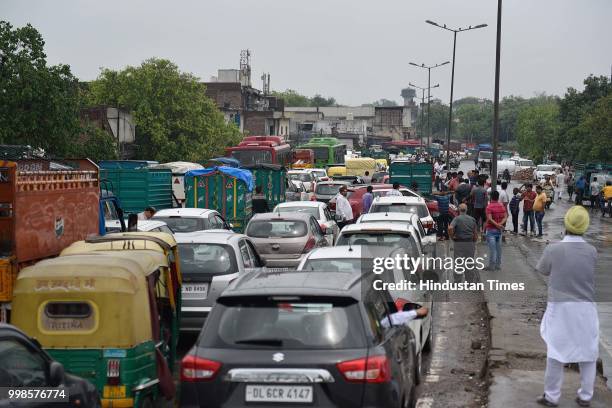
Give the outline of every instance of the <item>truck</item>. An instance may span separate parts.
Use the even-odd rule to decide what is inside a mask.
[[[169,208],[173,208],[172,170],[165,168],[156,168],[158,162],[127,160],[108,160],[99,162],[101,178],[108,181],[109,188],[120,201],[126,214],[142,212],[147,207],[153,207],[157,210]]]
[[[226,156],[236,159],[244,166],[264,164],[274,164],[288,167],[291,163],[292,155],[290,146],[281,136],[247,136],[236,146],[226,148]]]
[[[254,186],[261,186],[263,195],[266,199],[269,208],[272,209],[278,204],[286,201],[287,171],[284,167],[277,165],[259,165],[255,166],[244,166],[243,169],[248,170],[252,173]]]
[[[252,193],[255,185],[251,171],[224,166],[217,166],[198,170],[193,170],[185,173],[186,206],[190,208],[204,208],[217,210],[236,232],[243,232],[252,215]]]
[[[374,158],[351,158],[345,160],[346,175],[355,176],[364,176],[366,171],[368,171],[370,176],[377,172],[381,167]]]
[[[17,275],[22,268],[43,259],[56,256],[65,248],[76,241],[82,240],[91,235],[105,234],[105,220],[122,217],[122,211],[116,198],[112,194],[102,193],[98,167],[90,160],[74,160],[63,163],[40,159],[27,159],[12,161],[0,161],[0,320],[6,322],[10,320],[10,303],[12,299],[13,287]]]
[[[432,191],[432,185],[433,165],[430,163],[423,163],[399,160],[391,162],[389,169],[390,184],[397,183],[411,189],[414,182],[418,185],[418,194],[429,195]]]
[[[489,144],[478,144],[477,161],[477,167],[481,170],[488,172],[490,172],[492,164],[492,156],[493,158],[492,146]]]
[[[293,156],[292,163],[291,167],[295,169],[306,168],[313,168],[315,161],[315,152],[311,149],[295,149],[293,152]]]
[[[191,170],[201,169],[205,167],[197,163],[185,162],[169,162],[162,164],[151,166],[152,169],[169,169],[172,173],[172,185],[173,205],[176,207],[184,207],[186,199],[185,195],[184,178],[185,173]]]

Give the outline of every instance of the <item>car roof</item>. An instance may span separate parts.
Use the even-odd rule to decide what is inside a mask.
[[[216,212],[216,210],[201,208],[173,208],[171,209],[166,209],[158,210],[153,217],[154,218],[164,216],[194,217],[199,217],[207,215],[212,212]]]
[[[313,169],[293,169],[288,171],[288,174],[293,173],[295,174],[300,173],[308,173]]]
[[[411,232],[411,226],[403,223],[383,222],[378,222],[376,223],[369,223],[351,224],[344,227],[341,232],[341,235],[351,232]]]
[[[326,205],[325,203],[317,201],[292,201],[290,202],[286,202],[277,204],[275,208],[275,210],[279,208],[292,207],[317,207],[315,208],[321,207],[325,207]]]
[[[29,337],[19,328],[13,325],[6,323],[4,323],[0,322],[0,333],[2,333],[2,336],[7,336],[5,335],[9,334],[20,337],[24,339],[28,339],[29,341]]]
[[[206,244],[204,243],[219,244],[226,244],[235,239],[247,237],[243,234],[239,234],[229,230],[220,230],[211,230],[199,231],[184,233],[176,233],[176,240],[178,244],[193,243],[199,243]]]
[[[266,269],[245,274],[233,281],[222,293],[219,299],[241,296],[318,296],[349,297],[357,300],[361,299],[362,286],[361,282],[366,279],[371,279],[371,274],[357,274],[346,272],[300,271],[272,271]]]
[[[276,212],[271,213],[259,213],[254,215],[250,220],[273,220],[277,219],[284,220],[294,220],[307,221],[311,218],[315,218],[312,215],[298,212],[289,212],[280,214]]]
[[[421,204],[426,205],[426,201],[421,197],[399,196],[386,196],[382,197],[376,197],[374,200],[375,203],[380,204]]]
[[[319,185],[352,185],[350,181],[344,180],[332,180],[328,181],[322,181],[316,184]]]
[[[152,219],[148,219],[150,220],[138,220],[137,226],[139,231],[141,231],[145,232],[152,229],[167,225],[164,221]]]
[[[398,221],[412,222],[413,218],[419,219],[418,215],[413,213],[386,212],[379,212],[375,213],[367,213],[360,216],[359,220],[364,221],[378,221],[383,222],[387,221],[391,222]]]
[[[340,246],[328,247],[322,247],[312,250],[307,257],[308,260],[319,259],[354,259],[358,258],[361,259],[365,257],[367,258],[387,255],[388,253],[393,251],[393,248],[378,246],[366,245],[368,246],[356,245],[338,245]]]

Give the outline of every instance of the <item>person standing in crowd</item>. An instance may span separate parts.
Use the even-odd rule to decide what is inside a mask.
[[[478,181],[478,185],[474,188],[472,190],[470,194],[471,200],[473,207],[473,215],[478,225],[479,233],[483,233],[485,225],[486,219],[485,211],[487,206],[487,192],[484,187],[485,181],[482,177]]]
[[[399,191],[400,185],[398,182],[394,182],[393,184],[393,188],[386,193],[386,196],[403,196],[401,192]]]
[[[510,198],[507,191],[508,183],[504,180],[501,184],[501,190],[499,190],[500,195],[499,200],[507,211],[510,199]]]
[[[582,205],[583,200],[586,187],[586,181],[585,176],[581,176],[576,182],[575,184],[576,200],[576,204],[578,205]]]
[[[418,183],[415,181],[413,181],[410,188],[413,192],[418,193],[419,189]]]
[[[562,196],[562,193],[564,185],[565,180],[565,176],[562,171],[558,170],[556,177],[556,184],[557,200],[561,200]]]
[[[471,189],[471,187],[467,179],[462,179],[455,192],[455,201],[458,205],[462,203],[467,203],[467,201],[470,195]]]
[[[372,180],[372,176],[371,178],[369,171],[365,171],[364,176],[362,176],[362,180],[364,184],[371,184]]]
[[[568,195],[568,201],[572,202],[572,198],[574,191],[574,180],[572,172],[568,172],[565,178],[565,184],[567,189]]]
[[[506,168],[503,173],[502,175],[502,179],[506,181],[506,182],[510,182],[511,178],[511,176],[508,168]]]
[[[448,183],[448,191],[450,191],[451,192],[450,199],[453,200],[454,194],[459,185],[460,181],[458,178],[458,176],[457,172],[453,172],[452,174],[451,172],[451,178]],[[460,204],[456,202],[453,204],[457,205]]]
[[[555,190],[555,189],[552,183],[551,178],[551,177],[547,175],[546,174],[544,182],[540,185],[542,185],[543,192],[544,191],[547,198],[545,205],[546,208],[550,208],[550,206],[554,200]]]
[[[590,184],[590,193],[591,211],[592,211],[599,207],[599,195],[601,188],[601,184],[597,181],[597,177],[594,177],[592,182]]]
[[[470,175],[469,178],[470,183],[472,186],[476,186],[479,179],[479,171],[477,170],[473,170]]]
[[[533,187],[530,183],[526,185],[526,191],[522,193],[523,209],[523,221],[522,230],[527,236],[528,230],[528,220],[529,222],[529,226],[531,231],[531,235],[535,235],[535,219],[533,211],[533,205],[537,194],[533,191]]]
[[[538,230],[538,234],[537,237],[540,238],[543,236],[543,228],[542,224],[545,212],[546,204],[548,197],[544,192],[542,186],[536,186],[536,197],[533,205],[533,209]]]
[[[138,214],[138,220],[149,220],[155,215],[156,211],[157,210],[153,207],[146,207],[143,212],[139,213]]]
[[[449,219],[450,196],[450,192],[433,192],[432,194],[434,199],[438,202],[438,208],[439,216],[437,222],[439,229],[438,237],[440,240],[449,239],[448,229]]]
[[[437,159],[439,160],[436,160],[434,165],[435,181],[435,185],[437,190],[440,191],[441,189],[441,185],[442,181],[441,178],[443,170],[443,167],[441,159]]]
[[[257,185],[255,189],[255,193],[252,197],[252,211],[254,214],[261,213],[266,213],[270,211],[267,201],[263,193],[262,194],[262,189],[261,185]]]
[[[606,184],[601,193],[602,194],[604,199],[602,211],[602,217],[605,217],[606,212],[610,212],[610,216],[612,219],[612,181],[607,181]]]
[[[453,243],[455,257],[473,258],[475,254],[475,244],[478,238],[478,226],[475,219],[467,214],[467,206],[465,203],[461,203],[458,208],[459,210],[459,215],[453,219],[449,226],[448,231],[449,237],[455,242]]]
[[[544,394],[536,400],[543,406],[557,406],[560,400],[564,373],[564,365],[570,363],[579,363],[581,385],[575,400],[579,406],[588,407],[593,396],[596,376],[596,363],[599,353],[599,324],[597,308],[595,301],[595,270],[597,259],[597,250],[582,238],[590,224],[589,212],[583,206],[572,206],[564,216],[565,236],[563,241],[547,245],[536,267],[542,275],[548,276],[548,292],[547,307],[541,322],[540,333],[547,347],[547,356],[544,380]]]
[[[505,228],[505,223],[507,219],[507,212],[503,205],[498,201],[500,193],[494,190],[491,194],[491,201],[486,208],[486,239],[489,250],[489,270],[501,270],[502,242],[502,233]]]
[[[336,198],[336,214],[341,216],[341,221],[337,222],[340,229],[349,224],[353,223],[353,212],[349,202],[346,197],[348,192],[346,185],[342,185]]]
[[[363,195],[362,202],[363,213],[365,214],[368,213],[374,198],[373,193],[373,188],[370,184],[368,187],[367,185],[366,193]]]
[[[518,232],[519,222],[518,217],[519,219],[520,202],[522,199],[519,189],[515,187],[513,190],[513,194],[512,198],[509,203],[509,207],[510,213],[512,217],[513,229],[512,233],[517,236]]]

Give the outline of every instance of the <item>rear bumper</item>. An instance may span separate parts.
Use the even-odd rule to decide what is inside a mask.
[[[272,257],[265,255],[259,255],[264,258],[266,262],[266,267],[273,268],[296,268],[302,261],[306,254],[302,254],[296,258],[292,257],[288,258]]]

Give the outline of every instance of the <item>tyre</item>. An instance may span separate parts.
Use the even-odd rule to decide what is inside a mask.
[[[421,383],[422,377],[422,352],[419,352],[415,354],[415,384],[418,385]]]

